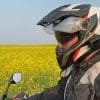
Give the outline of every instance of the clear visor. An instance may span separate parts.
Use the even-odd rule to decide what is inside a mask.
[[[48,34],[50,35],[54,35],[53,24],[51,24],[45,27],[43,27],[44,31]]]
[[[86,20],[82,18],[78,17],[70,17],[68,18],[67,18],[64,20],[60,22],[58,20],[56,22],[58,21],[59,23],[55,25],[56,24],[51,24],[45,27],[44,28],[45,31],[49,34],[54,34],[54,31],[58,31],[63,32],[72,33],[76,32],[80,30],[86,30],[84,26],[83,28],[83,24]]]
[[[63,32],[72,33],[82,30],[84,30],[86,29],[82,27],[83,23],[84,23],[85,19],[77,17],[70,17],[64,20],[54,27],[53,26],[54,31],[59,31]]]

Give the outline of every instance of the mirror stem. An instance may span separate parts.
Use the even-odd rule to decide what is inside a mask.
[[[7,97],[7,93],[9,88],[11,84],[9,81],[9,84],[8,84],[4,93],[2,97],[2,100],[5,100]]]

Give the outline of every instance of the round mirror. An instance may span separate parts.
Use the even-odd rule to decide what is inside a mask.
[[[21,81],[21,73],[14,73],[13,76],[13,81],[16,83],[20,81]]]

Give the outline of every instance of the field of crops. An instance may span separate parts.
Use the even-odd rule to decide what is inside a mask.
[[[10,46],[11,45],[1,45],[0,48],[0,96],[3,93],[4,89],[7,84],[8,80],[12,73],[17,72],[21,72],[22,74],[22,81],[19,83],[15,85],[15,84],[10,87],[9,91],[9,95],[11,96],[19,92],[24,92],[22,91],[29,93],[29,94],[34,93],[38,91],[43,90],[45,88],[50,87],[56,84],[56,83],[59,78],[60,69],[58,67],[57,60],[56,62],[55,49],[56,45],[22,45],[18,46],[14,45]]]

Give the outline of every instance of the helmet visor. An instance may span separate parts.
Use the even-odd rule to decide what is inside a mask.
[[[55,30],[53,31],[57,31],[64,32],[73,33],[81,30],[85,30],[82,26],[82,24],[85,20],[83,18],[75,17],[71,17],[67,18],[62,21],[56,25],[54,25],[53,29]]]
[[[45,29],[46,33],[51,34],[53,34],[55,30],[56,31],[63,32],[72,33],[82,30],[86,30],[83,26],[84,21],[85,23],[85,19],[77,17],[70,17],[63,20],[64,21],[57,20],[53,23],[47,26],[44,26],[44,31]]]

